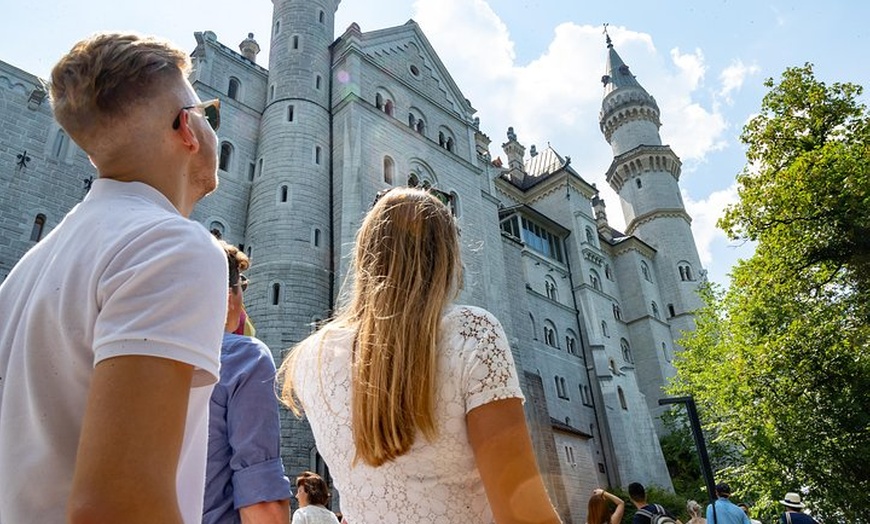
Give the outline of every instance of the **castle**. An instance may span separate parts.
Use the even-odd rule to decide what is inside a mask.
[[[191,216],[252,257],[246,303],[259,335],[273,350],[277,361],[334,310],[346,274],[356,231],[378,190],[400,185],[428,187],[450,207],[460,227],[465,279],[459,302],[483,306],[501,319],[509,336],[526,398],[526,415],[549,492],[565,522],[584,522],[588,497],[595,486],[626,486],[633,481],[670,488],[671,483],[659,445],[662,387],[675,372],[671,362],[682,331],[691,330],[703,272],[679,189],[680,159],[659,137],[660,112],[654,98],[641,86],[608,40],[599,127],[614,153],[606,179],[621,201],[626,231],[611,228],[599,189],[582,179],[567,157],[550,148],[525,147],[510,128],[497,159],[490,153],[490,140],[480,129],[473,109],[416,23],[363,33],[355,23],[334,40],[334,16],[340,0],[274,0],[269,69],[256,64],[259,45],[250,34],[235,51],[221,43],[211,31],[196,33],[191,80],[201,99],[221,98],[219,190],[202,201]],[[0,278],[86,194],[96,173],[86,157],[53,121],[43,80],[0,61]],[[304,420],[283,413],[283,452],[288,475],[309,469],[328,474]]]

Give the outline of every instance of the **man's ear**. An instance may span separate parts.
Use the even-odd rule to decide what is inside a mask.
[[[190,112],[186,110],[182,110],[179,115],[180,124],[177,132],[180,136],[184,145],[189,148],[191,153],[196,153],[200,146],[199,141],[191,126]]]

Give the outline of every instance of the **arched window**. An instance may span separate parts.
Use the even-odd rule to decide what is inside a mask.
[[[602,320],[600,324],[601,326],[602,335],[605,337],[609,337],[609,331],[608,326],[606,322]]]
[[[391,100],[387,100],[384,104],[384,112],[390,116],[393,116],[394,110],[394,106],[392,101]]]
[[[608,263],[605,266],[605,276],[608,280],[612,281],[613,280],[613,276],[611,268]]]
[[[288,202],[289,193],[289,189],[287,185],[282,185],[280,186],[279,195],[279,202],[284,203]]]
[[[425,134],[425,123],[422,118],[416,121],[416,131],[421,134]]]
[[[297,35],[293,35],[291,40],[292,42],[292,48],[293,50],[297,50],[299,49],[300,41],[300,37]]]
[[[624,337],[620,341],[620,345],[622,353],[623,360],[628,363],[633,363],[633,357],[631,353],[631,349],[628,341]]]
[[[615,302],[612,306],[613,315],[615,319],[621,321],[622,319],[620,306],[617,304]]]
[[[41,239],[43,233],[46,220],[46,215],[40,213],[36,215],[33,225],[31,233],[30,240],[37,242]]]
[[[408,187],[416,187],[420,184],[419,179],[417,175],[413,173],[411,173],[408,178],[408,182],[407,183]]]
[[[271,291],[271,301],[272,305],[276,306],[280,304],[281,298],[281,283],[273,283]]]
[[[680,279],[683,281],[692,281],[693,279],[691,266],[686,263],[681,263],[678,267],[680,275]]]
[[[549,320],[545,320],[543,329],[544,335],[544,342],[548,345],[552,347],[558,347],[557,340],[557,335],[555,327]]]
[[[566,344],[566,349],[569,355],[578,355],[577,344],[577,337],[573,332],[569,330],[565,338]]]
[[[641,268],[642,274],[644,279],[651,282],[651,276],[649,267],[645,261],[641,261]]]
[[[225,171],[229,170],[233,152],[233,147],[230,143],[226,142],[222,142],[220,148],[219,165],[219,169]]]
[[[322,85],[322,79],[321,75],[317,74],[319,75],[315,75],[315,89],[320,90]]]
[[[321,231],[318,227],[313,230],[313,243],[314,247],[319,247],[321,242]]]
[[[611,374],[615,376],[620,374],[618,368],[614,359],[610,358],[608,361],[608,366],[611,373]]]
[[[669,317],[674,317],[675,315],[675,311],[674,307],[672,303],[670,303],[667,305],[668,313]]]
[[[618,396],[621,408],[624,410],[628,410],[627,404],[624,393],[621,387],[618,386],[617,389]]]
[[[237,100],[239,96],[240,92],[240,81],[234,77],[230,77],[229,80],[227,92],[227,95],[230,99]]]
[[[261,176],[263,173],[264,163],[264,159],[262,158],[261,157],[258,161],[258,172],[257,170],[258,176]]]
[[[554,281],[551,277],[547,276],[544,281],[545,291],[546,297],[554,301],[558,300],[557,287]]]
[[[325,22],[325,14],[323,10],[320,10],[318,16],[318,22],[322,24]]]
[[[594,244],[594,234],[591,227],[586,227],[585,230],[586,242],[592,244]]]
[[[409,113],[408,118],[408,123],[409,127],[414,128],[415,128],[416,122],[416,118],[413,113]]]
[[[375,105],[378,110],[382,110],[383,108],[383,98],[381,94],[380,93],[376,93],[375,100]]]
[[[287,121],[289,122],[293,122],[294,120],[295,114],[295,108],[293,104],[289,104],[287,108]]]
[[[225,233],[225,228],[224,224],[219,221],[212,221],[209,226],[210,233],[218,239],[222,239]]]
[[[660,319],[660,312],[656,302],[652,301],[651,306],[652,314],[655,319]]]
[[[274,26],[274,30],[273,28],[274,35],[276,35],[280,34],[280,27],[281,25],[280,20],[276,20]]]
[[[534,317],[530,312],[529,314],[530,321],[531,327],[531,331],[534,340],[537,340],[537,333],[536,322]]]
[[[600,278],[598,274],[595,270],[590,270],[589,278],[591,286],[596,290],[601,291],[601,283]]]
[[[386,155],[383,160],[383,178],[384,182],[391,185],[394,183],[395,175],[395,164],[392,158]]]
[[[274,85],[270,85],[269,92],[269,99],[270,101],[274,99],[275,93],[275,85],[273,84]]]
[[[636,181],[636,185],[638,189],[642,188],[642,182],[640,178],[637,178]]]
[[[321,146],[315,146],[314,153],[314,161],[316,165],[320,165],[322,160],[322,150]]]
[[[662,342],[661,345],[662,352],[666,360],[670,362],[672,358],[672,356],[666,344],[667,343]]]
[[[454,148],[454,141],[452,137],[448,137],[445,146],[448,151],[453,152]]]

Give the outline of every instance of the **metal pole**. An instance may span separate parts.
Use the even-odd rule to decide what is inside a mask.
[[[658,401],[659,405],[674,404],[686,404],[688,417],[696,448],[698,452],[701,471],[704,478],[708,493],[709,500],[712,504],[716,499],[714,478],[700,424],[694,399],[690,396],[683,397],[663,398]]]

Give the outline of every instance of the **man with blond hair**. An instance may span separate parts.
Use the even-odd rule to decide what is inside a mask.
[[[83,201],[18,262],[0,288],[0,509],[2,524],[80,522],[190,524],[201,520],[207,443],[207,406],[213,383],[217,379],[222,326],[225,320],[227,265],[223,250],[202,226],[188,219],[196,202],[216,188],[218,104],[201,102],[186,79],[190,63],[186,53],[165,41],[136,35],[103,33],[78,42],[51,71],[51,100],[56,120],[90,158],[100,175]]]

